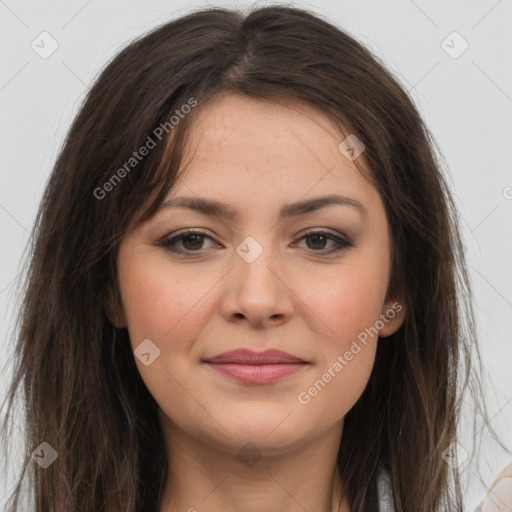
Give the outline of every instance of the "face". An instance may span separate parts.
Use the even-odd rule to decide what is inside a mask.
[[[235,453],[249,441],[264,452],[277,453],[305,443],[342,424],[343,418],[362,394],[373,367],[378,336],[386,337],[400,327],[405,309],[385,297],[390,274],[390,236],[384,207],[378,192],[339,148],[341,139],[323,114],[305,105],[285,106],[229,94],[197,111],[191,138],[192,155],[175,188],[153,218],[129,232],[120,246],[118,272],[122,309],[114,323],[128,328],[136,363],[145,384],[159,405],[161,417],[168,427],[209,444]],[[215,360],[216,356],[241,349],[260,354],[269,349],[285,352],[256,361],[244,359],[240,353]],[[226,211],[215,211],[185,206],[181,197],[220,202]],[[324,196],[339,196],[337,202],[314,202]]]

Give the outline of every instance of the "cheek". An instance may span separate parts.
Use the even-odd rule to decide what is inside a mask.
[[[190,351],[198,332],[201,328],[199,319],[204,313],[208,303],[204,295],[214,285],[209,283],[211,278],[206,277],[206,282],[193,278],[185,273],[169,272],[169,265],[160,258],[145,258],[131,254],[129,259],[119,258],[119,278],[121,293],[132,350],[136,350],[143,341],[149,339],[159,349],[159,355],[153,359],[149,365],[144,364],[138,357],[134,358],[139,372],[149,391],[156,401],[169,414],[181,410],[193,410],[196,404],[189,396],[198,394],[198,389],[189,378],[191,372]],[[199,418],[204,413],[199,406],[192,414]],[[169,405],[169,399],[172,395],[172,407]],[[186,390],[182,385],[186,382]]]
[[[387,275],[386,268],[368,264],[361,260],[352,266],[348,264],[331,271],[319,282],[317,278],[305,281],[298,294],[303,301],[320,321],[316,327],[322,329],[322,335],[317,338],[321,342],[327,342],[322,349],[332,357],[334,353],[347,350],[353,340],[357,338],[359,334],[367,332],[370,327],[375,326],[381,312],[387,287]]]
[[[365,336],[360,336],[362,333],[367,332],[369,328],[374,326],[379,317],[382,308],[383,296],[385,292],[385,283],[379,283],[374,280],[368,274],[363,277],[352,276],[345,280],[337,294],[337,297],[332,297],[332,305],[328,317],[332,319],[333,325],[332,329],[336,332],[340,334],[339,339],[343,348],[353,340],[357,338],[361,339]]]
[[[380,265],[374,260],[366,260],[359,256],[328,276],[320,287],[304,287],[301,293],[304,300],[322,321],[316,325],[321,327],[321,333],[316,329],[316,341],[320,349],[321,357],[315,370],[298,396],[298,402],[308,410],[313,416],[317,416],[327,423],[335,421],[348,412],[363,393],[371,374],[375,358],[378,337],[376,324],[379,319],[387,286],[387,268]]]
[[[319,424],[332,424],[345,416],[361,396],[369,380],[374,364],[378,338],[374,327],[380,312],[380,293],[376,293],[375,286],[363,283],[358,279],[348,278],[339,282],[340,287],[323,296],[320,301],[322,313],[329,323],[326,335],[317,337],[321,357],[317,365],[297,395],[297,401],[307,414],[318,419]]]
[[[190,278],[186,272],[169,271],[168,265],[158,257],[138,262],[134,260],[121,264],[119,269],[121,288],[121,293],[132,344],[136,344],[140,340],[147,338],[157,340],[160,345],[167,345],[172,339],[174,348],[179,348],[180,340],[190,339],[186,331],[194,331],[194,321],[197,317],[193,313],[198,313],[198,306],[203,307],[205,302],[200,302],[205,293],[212,286],[208,284],[211,278],[197,279],[197,271],[194,278]]]

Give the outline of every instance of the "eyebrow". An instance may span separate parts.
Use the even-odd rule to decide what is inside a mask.
[[[368,212],[362,203],[352,198],[339,195],[327,195],[288,204],[282,207],[279,214],[279,221],[291,217],[298,216],[313,212],[332,205],[337,205],[353,207],[364,217],[368,218]],[[178,197],[164,201],[159,208],[166,208],[181,207],[191,209],[199,212],[205,215],[231,219],[237,216],[237,210],[227,205],[214,200],[196,197]]]

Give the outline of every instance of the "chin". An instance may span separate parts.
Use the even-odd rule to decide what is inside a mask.
[[[287,418],[288,412],[284,415],[281,410],[279,414],[261,414],[254,415],[248,414],[235,416],[221,424],[226,425],[226,430],[221,429],[218,433],[222,435],[220,442],[229,451],[236,452],[248,444],[252,444],[267,455],[277,455],[288,450],[292,447],[305,442],[307,437],[314,437],[312,433],[308,433],[307,425],[303,422],[299,423],[293,418],[293,413]]]

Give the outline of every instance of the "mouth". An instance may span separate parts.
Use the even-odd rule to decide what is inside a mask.
[[[244,349],[226,352],[210,358],[204,359],[203,362],[218,372],[227,377],[241,382],[262,384],[274,382],[296,373],[307,367],[310,363],[293,355],[277,350],[267,350],[263,352],[256,352],[249,350]]]

